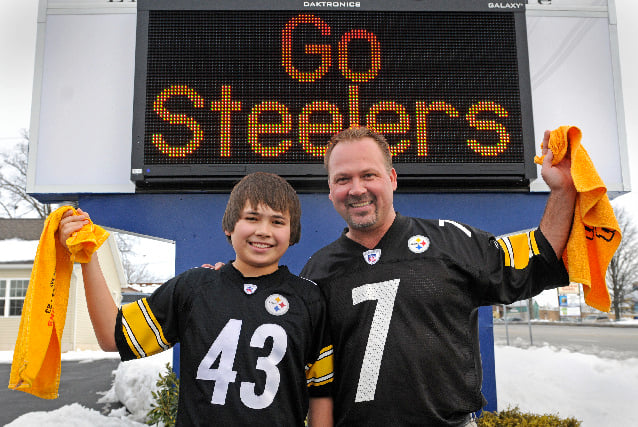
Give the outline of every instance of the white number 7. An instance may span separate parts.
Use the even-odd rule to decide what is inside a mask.
[[[400,279],[396,279],[388,281],[363,285],[352,290],[353,306],[365,301],[378,300],[373,318],[359,378],[355,402],[361,402],[374,400],[378,377],[395,300]]]

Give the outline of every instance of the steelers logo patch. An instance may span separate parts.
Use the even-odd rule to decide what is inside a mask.
[[[276,316],[280,316],[286,313],[289,309],[289,303],[287,299],[279,294],[272,294],[266,299],[265,303],[265,307],[267,311],[271,314]]]
[[[415,235],[410,238],[408,242],[408,246],[410,250],[414,253],[422,253],[429,249],[430,244],[430,240],[426,237],[421,235]]]

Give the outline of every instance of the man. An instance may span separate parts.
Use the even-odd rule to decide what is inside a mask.
[[[328,175],[331,201],[348,226],[340,238],[314,254],[300,274],[319,284],[327,300],[330,328],[335,353],[334,420],[336,426],[474,426],[471,415],[486,404],[481,392],[482,373],[478,337],[478,307],[495,303],[508,303],[533,296],[544,290],[569,283],[567,273],[559,257],[566,244],[572,222],[576,191],[571,179],[569,158],[552,167],[552,153],[547,150],[549,131],[544,134],[542,175],[551,190],[539,229],[517,236],[497,240],[488,233],[457,222],[403,217],[393,209],[393,194],[397,187],[397,176],[385,138],[364,128],[350,128],[331,138],[324,160]]]

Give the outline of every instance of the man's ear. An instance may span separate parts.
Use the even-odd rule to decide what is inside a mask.
[[[392,168],[390,173],[390,177],[393,187],[393,191],[397,189],[398,185],[398,178],[396,170],[393,168]]]

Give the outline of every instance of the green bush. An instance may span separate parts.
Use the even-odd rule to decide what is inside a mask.
[[[582,422],[574,418],[561,419],[557,415],[551,414],[538,415],[534,414],[520,412],[518,407],[511,408],[509,406],[506,411],[494,412],[484,412],[482,416],[478,419],[477,423],[479,427],[579,427]]]
[[[499,412],[484,412],[477,422],[478,427],[580,427],[582,422],[574,418],[563,419],[553,414],[538,415],[529,413],[522,413],[518,407],[510,408]],[[175,426],[177,412],[179,389],[179,380],[168,363],[166,367],[167,371],[165,375],[160,374],[157,382],[158,392],[152,392],[154,403],[150,404],[152,408],[147,415],[147,424],[152,425],[160,423],[167,427]]]
[[[158,388],[157,392],[152,392],[154,403],[151,404],[151,409],[147,415],[147,424],[152,425],[160,423],[167,427],[174,426],[176,422],[177,409],[178,405],[179,387],[179,380],[176,375],[167,362],[166,367],[167,371],[165,375],[159,374],[159,379],[156,384]]]

